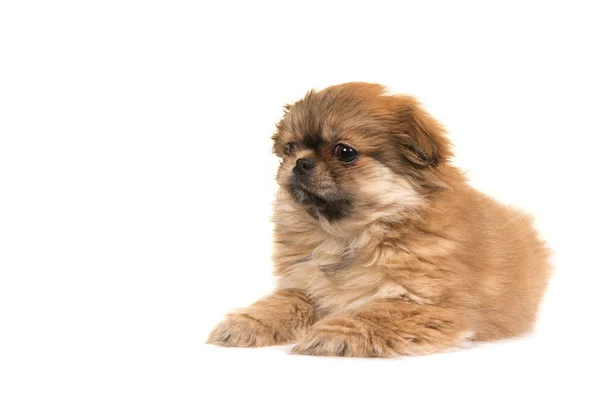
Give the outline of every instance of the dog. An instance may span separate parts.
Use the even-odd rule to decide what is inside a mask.
[[[273,152],[282,160],[276,177],[280,188],[274,211],[274,272],[277,278],[277,290],[250,306],[230,314],[209,334],[208,343],[224,346],[253,347],[296,343],[291,352],[306,355],[358,357],[388,357],[434,353],[462,346],[467,341],[487,341],[521,335],[532,328],[551,273],[550,251],[535,231],[530,217],[515,209],[503,205],[471,187],[460,170],[451,164],[452,150],[443,127],[410,96],[390,94],[383,85],[355,82],[310,91],[300,100],[286,107],[273,137]]]

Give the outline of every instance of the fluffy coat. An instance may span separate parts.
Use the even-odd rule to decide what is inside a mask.
[[[499,203],[469,186],[461,172],[449,162],[452,152],[443,128],[410,97],[389,94],[380,84],[350,83],[310,92],[295,104],[288,106],[274,136],[274,151],[282,160],[277,179],[281,187],[275,207],[274,262],[278,290],[249,307],[229,314],[210,334],[208,342],[225,346],[265,346],[295,342],[294,353],[331,356],[382,357],[436,352],[458,346],[465,340],[492,340],[521,334],[531,329],[550,275],[549,251],[534,230],[530,217]],[[358,157],[350,162],[342,162],[337,156],[340,144],[357,152]],[[300,159],[310,160],[310,171],[298,171]]]

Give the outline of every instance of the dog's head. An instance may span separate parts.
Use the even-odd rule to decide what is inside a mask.
[[[273,135],[274,153],[282,159],[277,178],[279,185],[314,218],[331,222],[349,218],[376,219],[395,218],[404,211],[415,208],[424,202],[428,193],[440,189],[443,185],[434,172],[435,168],[446,161],[451,154],[443,128],[421,108],[413,97],[389,95],[382,85],[363,83],[348,83],[330,87],[320,91],[310,91],[300,101],[285,107],[285,115],[277,125],[277,132]]]

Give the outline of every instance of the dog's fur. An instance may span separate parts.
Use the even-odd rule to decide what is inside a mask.
[[[380,84],[348,83],[310,92],[300,101],[288,106],[274,136],[274,151],[282,160],[277,179],[281,188],[274,212],[275,230],[274,259],[278,290],[247,308],[230,314],[210,335],[208,342],[225,346],[264,346],[297,342],[292,352],[313,355],[375,357],[430,353],[458,346],[465,340],[492,340],[521,334],[531,329],[550,274],[549,251],[535,232],[530,218],[518,211],[500,204],[469,186],[460,171],[449,163],[452,153],[443,128],[410,97],[391,95]],[[350,146],[358,151],[358,159],[352,164],[342,163],[334,154],[338,143]],[[299,158],[310,159],[315,167],[299,178],[294,170]]]

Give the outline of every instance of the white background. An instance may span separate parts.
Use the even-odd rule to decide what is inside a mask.
[[[26,399],[433,398],[538,398],[557,394],[579,399],[598,398],[598,357],[599,202],[598,187],[599,105],[598,12],[585,3],[481,2],[411,2],[313,3],[305,1],[262,3],[140,1],[54,2],[4,1],[0,4],[0,399]],[[555,251],[556,272],[535,334],[524,339],[481,345],[467,351],[393,360],[328,359],[288,355],[289,347],[258,349],[222,349],[203,344],[209,331],[229,309],[248,305],[271,290],[271,211],[277,163],[269,142],[283,103],[297,99],[310,88],[357,80],[385,83],[397,91],[416,95],[449,130],[456,149],[456,160],[475,186],[505,202],[519,206],[535,214],[538,227]]]

